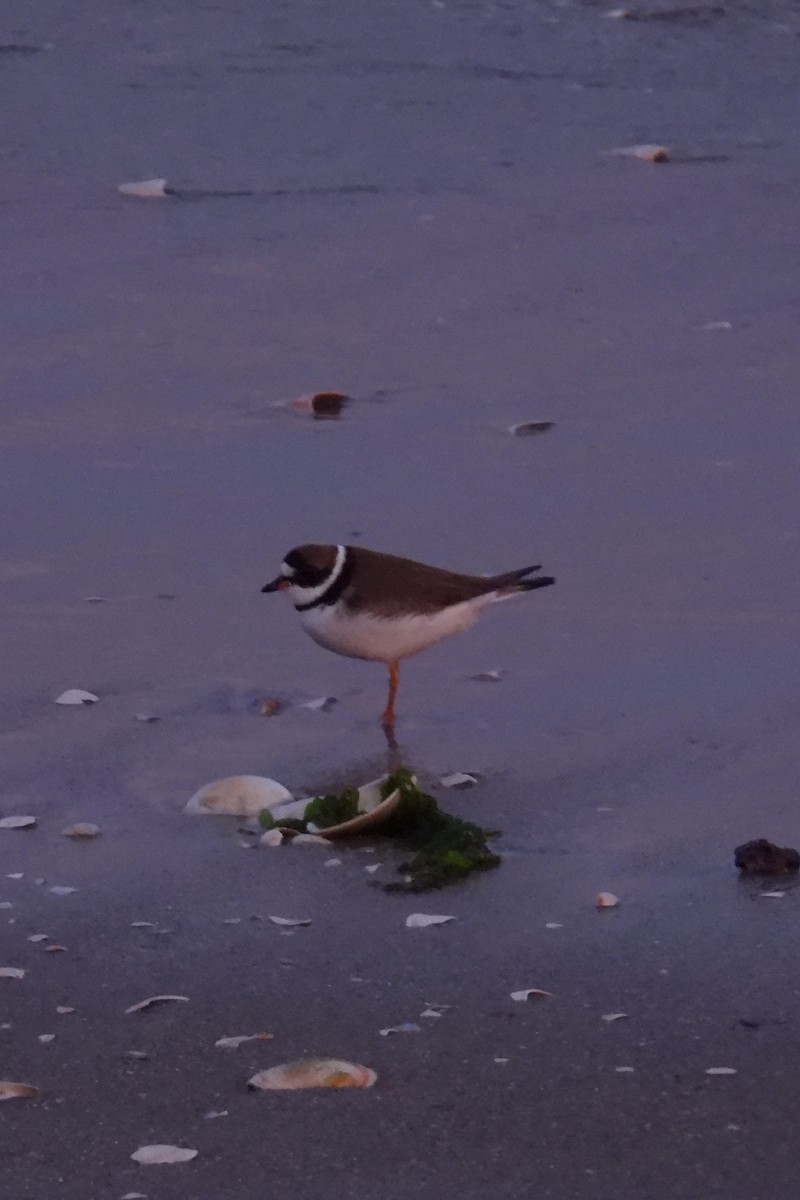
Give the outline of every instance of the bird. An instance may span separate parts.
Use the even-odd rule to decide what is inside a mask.
[[[468,629],[486,606],[516,594],[555,584],[553,576],[532,575],[542,569],[540,564],[491,576],[461,574],[398,556],[351,545],[306,544],[294,548],[285,555],[278,576],[260,589],[264,593],[287,591],[305,631],[322,647],[344,656],[386,663],[389,670],[389,696],[381,721],[386,730],[394,729],[400,660],[416,654],[450,636]]]

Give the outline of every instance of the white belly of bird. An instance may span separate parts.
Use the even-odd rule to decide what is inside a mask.
[[[478,599],[454,605],[435,613],[415,615],[403,614],[383,618],[367,612],[351,613],[337,606],[320,606],[299,614],[304,629],[318,644],[341,655],[363,659],[390,662],[416,654],[445,638],[465,630],[473,624],[482,608],[495,598],[490,595]]]

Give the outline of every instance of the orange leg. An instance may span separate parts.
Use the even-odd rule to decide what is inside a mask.
[[[399,682],[399,663],[395,661],[389,664],[389,675],[390,679],[389,694],[386,708],[382,717],[382,723],[385,728],[393,728],[395,721],[395,703]]]

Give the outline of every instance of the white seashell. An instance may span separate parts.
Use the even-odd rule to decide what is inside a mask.
[[[55,703],[63,705],[88,705],[98,702],[99,698],[97,695],[81,689],[73,688],[65,691],[56,698]]]
[[[30,815],[15,815],[0,819],[0,829],[22,829],[35,827],[37,823],[37,817]]]
[[[167,179],[163,178],[154,178],[142,181],[119,184],[118,189],[120,194],[142,198],[157,198],[165,196]]]
[[[100,833],[100,827],[96,824],[85,822],[80,822],[62,831],[64,836],[79,839],[89,839],[97,837]]]
[[[281,799],[278,803],[269,806],[269,810],[274,820],[276,821],[288,819],[299,820],[303,820],[306,807],[310,801],[307,799],[293,800],[289,794],[289,800]]]
[[[670,160],[670,149],[660,144],[639,144],[615,149],[611,153],[618,156],[633,157],[643,161],[654,163],[662,163]]]
[[[189,813],[220,814],[242,817],[256,816],[264,809],[272,809],[291,800],[291,793],[281,784],[266,777],[250,775],[240,775],[215,781],[199,789],[188,801],[184,811]]]
[[[517,1002],[526,1002],[532,998],[536,999],[553,998],[553,993],[537,988],[528,988],[512,992],[511,999]]]
[[[618,898],[614,894],[607,892],[600,892],[596,898],[595,905],[598,909],[603,908],[610,908],[618,906],[620,902]]]
[[[334,1059],[308,1059],[284,1064],[256,1073],[248,1082],[248,1087],[255,1090],[292,1090],[304,1088],[362,1088],[371,1087],[377,1079],[376,1071],[361,1065]]]
[[[147,998],[129,1007],[125,1011],[126,1014],[130,1014],[140,1012],[145,1010],[152,1006],[169,1002],[188,1002],[188,997],[180,995],[165,994],[163,995],[158,995]]]
[[[264,833],[259,840],[260,844],[269,847],[275,847],[281,845],[284,840],[284,834],[279,828],[273,828]]]
[[[462,790],[472,787],[478,783],[480,778],[478,775],[457,771],[440,778],[440,785],[446,788],[453,788]]]
[[[425,914],[421,913],[413,913],[408,916],[405,923],[407,928],[424,928],[429,926],[447,923],[456,919],[454,916],[448,915]]]
[[[198,1155],[198,1150],[160,1144],[162,1145],[150,1145],[141,1147],[130,1155],[131,1159],[143,1165],[173,1164],[190,1161]]]
[[[245,1043],[256,1040],[261,1041],[272,1040],[274,1035],[270,1033],[259,1033],[251,1035],[228,1036],[220,1038],[214,1042],[215,1048],[226,1049],[235,1049]]]

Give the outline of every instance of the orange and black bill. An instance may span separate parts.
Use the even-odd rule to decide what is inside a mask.
[[[290,582],[284,575],[280,575],[273,580],[261,588],[262,593],[269,593],[274,592],[288,588],[290,586]]]

